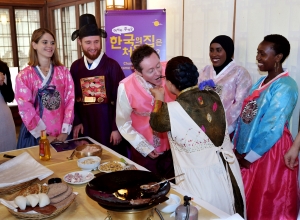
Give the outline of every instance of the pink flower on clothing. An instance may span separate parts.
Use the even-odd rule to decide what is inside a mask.
[[[213,112],[215,112],[217,110],[218,106],[216,102],[214,102],[213,107]]]

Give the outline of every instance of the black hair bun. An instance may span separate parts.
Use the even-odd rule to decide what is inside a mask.
[[[176,79],[178,80],[179,84],[179,88],[180,90],[196,85],[198,82],[199,72],[198,74],[197,68],[194,64],[190,63],[182,63],[184,64],[179,64],[178,67],[176,75]]]

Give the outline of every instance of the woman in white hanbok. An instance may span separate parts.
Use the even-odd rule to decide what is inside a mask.
[[[211,64],[206,66],[199,72],[200,74],[198,79],[199,83],[207,80],[212,79],[216,85],[216,91],[220,96],[222,101],[226,116],[229,135],[230,134],[233,136],[238,116],[239,117],[244,99],[248,96],[249,91],[252,85],[252,80],[250,75],[247,70],[243,67],[239,65],[232,59],[234,52],[234,44],[233,40],[229,37],[225,35],[219,35],[211,41],[209,49],[209,53]]]
[[[175,174],[185,173],[184,177],[176,179],[176,183],[183,189],[195,196],[200,198],[227,213],[231,215],[237,213],[245,218],[245,200],[244,189],[240,172],[240,168],[232,149],[232,145],[227,130],[225,112],[222,103],[218,94],[209,88],[214,86],[213,81],[205,81],[201,85],[205,90],[199,90],[197,83],[199,74],[192,61],[186,57],[180,56],[172,59],[167,63],[166,72],[166,84],[171,93],[177,96],[176,101],[165,103],[163,98],[164,96],[164,89],[159,87],[150,90],[155,98],[155,106],[150,118],[150,124],[154,131],[163,132],[169,131],[168,135],[170,143],[173,159]]]

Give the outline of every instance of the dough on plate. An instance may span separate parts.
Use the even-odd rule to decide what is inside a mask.
[[[26,207],[26,197],[22,196],[17,196],[14,200],[14,201],[18,207],[22,210],[24,210]]]
[[[26,198],[29,203],[29,204],[31,207],[35,207],[39,202],[39,198],[38,194],[29,194],[31,195],[27,195]]]
[[[39,193],[41,194],[38,194],[39,198],[39,207],[43,207],[49,204],[50,204],[50,200],[47,194],[43,193]]]

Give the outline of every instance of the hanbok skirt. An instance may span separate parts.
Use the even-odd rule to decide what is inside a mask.
[[[242,168],[242,176],[245,189],[247,209],[247,220],[268,220],[272,219],[283,220],[290,220],[297,219],[298,209],[299,209],[298,190],[298,173],[299,165],[293,170],[289,169],[285,164],[284,159],[284,155],[292,145],[293,141],[290,131],[285,127],[282,136],[274,146],[258,160],[251,164],[250,169]]]

